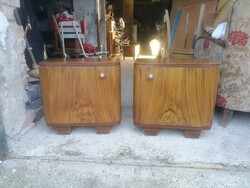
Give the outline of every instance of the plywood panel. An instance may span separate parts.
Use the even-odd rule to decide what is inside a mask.
[[[173,27],[173,25],[176,15],[177,11],[181,9],[181,8],[185,6],[189,6],[197,4],[207,3],[208,2],[212,2],[216,5],[218,0],[173,0],[172,3],[172,5],[170,15],[170,22]]]
[[[202,4],[194,4],[196,5],[182,7],[182,11],[181,16],[179,21],[174,39],[172,46],[173,51],[176,49],[180,50],[181,49],[185,49],[185,50],[194,48],[193,47],[193,43],[195,39],[195,33],[199,18],[200,10]],[[205,11],[205,15],[210,12],[214,12],[216,8],[216,4],[213,0],[204,4],[206,8]]]

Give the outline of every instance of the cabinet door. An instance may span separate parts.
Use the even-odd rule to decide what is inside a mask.
[[[135,65],[134,74],[134,124],[155,126],[164,125],[171,127],[180,127],[185,128],[189,127],[196,128],[208,129],[212,122],[215,103],[217,85],[218,69],[216,66],[203,68],[199,67],[168,67],[146,66]]]
[[[45,113],[45,117],[48,124],[115,124],[120,122],[121,105],[120,80],[120,66],[89,66],[79,67],[70,66],[68,67],[41,67],[40,71],[42,83],[43,96]]]

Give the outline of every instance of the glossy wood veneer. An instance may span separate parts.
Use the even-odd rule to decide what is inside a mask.
[[[92,126],[96,127],[96,133],[108,133],[112,126],[119,123],[121,119],[121,85],[120,62],[116,59],[97,58],[85,59],[73,58],[71,59],[58,59],[48,60],[40,64],[40,75],[44,106],[45,118],[47,124],[56,128],[59,134],[70,134],[72,126]]]
[[[162,128],[183,129],[186,137],[199,137],[201,129],[202,130],[210,129],[213,121],[214,111],[216,96],[218,76],[218,64],[212,61],[189,58],[172,57],[169,59],[136,59],[134,66],[134,84],[133,113],[134,123],[139,126],[144,128],[145,135],[157,135],[158,129]]]

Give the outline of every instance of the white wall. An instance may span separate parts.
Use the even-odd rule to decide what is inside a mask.
[[[34,113],[33,114],[28,110],[26,110],[26,102],[28,98],[25,89],[28,83],[27,80],[27,67],[24,55],[25,44],[23,28],[16,23],[13,12],[15,8],[19,6],[19,0],[11,1],[1,1],[0,6],[2,24],[4,19],[7,24],[7,28],[3,30],[3,24],[0,26],[3,32],[0,32],[0,36],[4,36],[3,38],[4,42],[1,42],[0,49],[0,107],[0,111],[2,119],[1,126],[4,126],[5,132],[8,137],[13,137],[20,134],[20,133],[33,125]]]
[[[97,41],[97,27],[96,23],[97,15],[97,8],[96,10],[97,5],[96,4],[97,0],[83,0],[85,1],[79,0],[73,0],[74,7],[76,16],[79,21],[84,15],[85,19],[86,17],[88,34],[86,37],[86,43],[88,43],[92,44],[97,47],[98,42]],[[101,8],[100,14],[101,12],[100,21],[99,19],[100,24],[99,29],[100,27],[100,43],[102,46],[106,46],[106,37],[105,18],[105,0],[100,0],[100,5],[101,3],[100,10]]]

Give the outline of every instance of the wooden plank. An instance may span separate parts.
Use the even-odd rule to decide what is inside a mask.
[[[171,28],[173,28],[173,24],[176,22],[174,22],[176,18],[178,11],[180,11],[182,6],[182,1],[180,0],[174,0],[176,1],[172,1],[172,5],[170,13],[170,18]]]
[[[205,13],[206,5],[204,4],[202,4],[200,9],[199,18],[197,26],[197,29],[196,38],[201,35],[203,29],[203,25],[205,17]]]
[[[204,4],[211,2],[212,2],[212,1],[217,3],[218,0],[183,0],[183,6],[189,6],[199,4],[203,4],[206,3]]]
[[[51,16],[52,20],[52,21],[55,31],[57,37],[56,40],[57,46],[56,44],[57,48],[58,51],[58,45],[57,41],[58,39],[61,47],[63,46],[62,42],[62,38],[60,32],[60,30],[58,24],[54,15]]]
[[[232,4],[233,0],[229,0],[223,7],[221,11],[219,12],[217,17],[215,19],[212,27],[215,28],[220,24],[220,23],[225,22],[228,20],[230,12],[232,9]]]
[[[201,5],[192,5],[194,6],[183,7],[182,12],[182,14],[176,31],[176,35],[173,41],[172,48],[177,49],[192,49],[192,45],[194,37],[195,30],[196,24],[198,20],[197,18],[199,14],[200,6]]]
[[[197,26],[199,18],[201,7],[202,4],[195,4],[195,5],[183,7],[182,12],[178,26],[176,30],[175,38],[174,38],[172,46],[173,49],[192,49],[193,47],[193,42],[195,38],[195,33]],[[205,10],[206,15],[209,12],[214,12],[216,8],[216,3],[215,1],[212,1],[205,3],[206,11]]]
[[[171,33],[170,29],[171,31],[170,24],[169,13],[167,9],[165,11],[164,21],[166,24],[166,30],[167,28],[166,32],[167,36],[166,40],[167,44],[165,44],[165,48],[164,52],[163,57],[168,57],[170,56],[171,40]]]
[[[221,10],[226,4],[229,0],[218,0],[217,9],[218,12],[221,11]]]
[[[170,18],[170,23],[173,24],[178,11],[183,7],[185,6],[189,6],[197,4],[201,4],[205,3],[212,2],[217,5],[217,1],[219,0],[173,0],[172,3]],[[172,24],[171,27],[173,26]]]
[[[171,47],[173,42],[173,41],[175,37],[177,26],[178,26],[181,14],[181,10],[180,10],[178,11],[177,12],[176,17],[174,21],[174,24],[172,28],[171,41]]]

